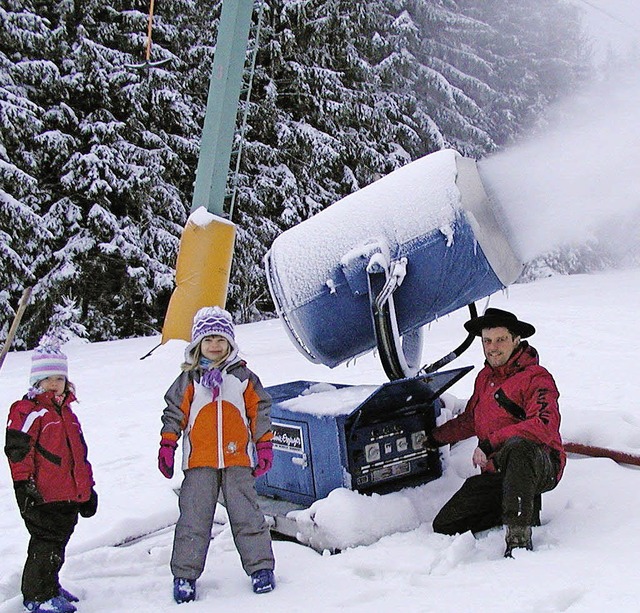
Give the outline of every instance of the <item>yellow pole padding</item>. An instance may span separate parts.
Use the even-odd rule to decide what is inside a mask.
[[[232,222],[210,213],[203,207],[199,207],[190,216],[185,226],[181,239],[176,267],[176,286],[170,300],[162,331],[162,343],[172,339],[190,340],[193,317],[199,308],[206,306],[216,306],[225,307],[235,239],[235,226]]]

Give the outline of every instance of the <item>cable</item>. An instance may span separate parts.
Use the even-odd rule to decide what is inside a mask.
[[[588,0],[576,0],[602,13],[615,21],[636,32],[640,32],[640,30],[627,22],[606,10],[594,4]]]

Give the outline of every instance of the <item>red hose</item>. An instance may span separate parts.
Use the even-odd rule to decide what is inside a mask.
[[[594,457],[604,457],[612,459],[618,463],[640,466],[640,456],[607,448],[570,442],[564,442],[564,450],[569,453],[574,453]]]

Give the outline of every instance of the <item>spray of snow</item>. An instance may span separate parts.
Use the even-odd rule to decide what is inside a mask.
[[[583,243],[592,238],[605,239],[613,248],[618,243],[629,240],[628,235],[620,233],[627,220],[640,213],[640,175],[636,172],[640,153],[640,108],[637,103],[640,92],[640,80],[635,76],[594,86],[559,104],[553,109],[545,126],[528,140],[484,160],[478,165],[485,187],[502,209],[514,249],[526,262],[560,246]]]
[[[640,39],[640,14],[638,7],[637,0],[568,0],[582,11],[586,31],[591,39],[593,58],[596,64],[603,64],[611,56],[625,58],[637,50]]]

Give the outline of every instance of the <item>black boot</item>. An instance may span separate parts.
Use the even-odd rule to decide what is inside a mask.
[[[532,526],[506,525],[506,547],[504,557],[512,557],[512,550],[516,548],[523,548],[527,550],[533,550],[532,541]]]

